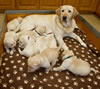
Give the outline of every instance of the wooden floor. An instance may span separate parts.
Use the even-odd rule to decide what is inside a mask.
[[[81,30],[83,30],[87,36],[90,41],[100,50],[100,38],[96,37],[96,35],[90,30],[88,26],[83,23],[78,17],[74,18],[76,19],[77,24]]]

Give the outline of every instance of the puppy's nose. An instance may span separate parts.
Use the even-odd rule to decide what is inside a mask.
[[[67,17],[65,16],[63,16],[63,21],[66,21]]]
[[[11,51],[11,48],[8,49]]]

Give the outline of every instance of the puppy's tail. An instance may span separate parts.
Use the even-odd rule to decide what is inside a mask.
[[[93,68],[91,68],[91,72],[92,70],[96,75],[98,71]]]

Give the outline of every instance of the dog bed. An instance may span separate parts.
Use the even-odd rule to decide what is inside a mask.
[[[97,74],[91,71],[89,75],[84,77],[75,75],[68,71],[58,72],[51,71],[46,73],[44,69],[40,69],[35,72],[31,73],[28,73],[27,70],[27,58],[23,56],[22,56],[16,51],[12,56],[4,52],[2,58],[3,59],[2,62],[0,69],[0,89],[100,89],[100,71],[99,73],[100,67],[100,51],[88,40],[86,35],[81,31],[79,29],[75,29],[74,32],[87,44],[87,48],[83,47],[75,40],[73,38],[65,37],[64,40],[66,44],[69,48],[71,50],[72,50],[77,57],[90,63],[91,67],[97,70]],[[57,63],[56,66],[59,66],[61,63],[61,61]],[[59,58],[61,59],[60,56]]]

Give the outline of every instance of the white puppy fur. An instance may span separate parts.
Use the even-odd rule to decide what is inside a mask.
[[[17,39],[17,36],[15,32],[7,32],[5,33],[4,44],[5,48],[8,54],[9,53],[12,55],[14,53]]]
[[[20,29],[23,30],[32,30],[30,29],[34,28],[35,24],[37,26],[39,25],[46,26],[46,27],[51,29],[54,33],[57,40],[59,44],[59,45],[63,44],[62,48],[65,50],[68,50],[68,48],[64,42],[63,39],[64,36],[68,36],[72,37],[78,41],[80,42],[80,44],[86,47],[86,44],[81,40],[79,36],[78,36],[74,33],[73,32],[74,28],[77,28],[76,21],[75,23],[74,17],[78,15],[78,11],[73,7],[68,5],[63,5],[65,6],[62,6],[56,10],[56,13],[58,14],[54,15],[30,15],[24,18],[21,24]]]
[[[22,36],[19,42],[19,45],[20,49],[19,47],[18,49],[20,54],[25,56],[28,57],[32,56],[39,52],[38,47],[37,49],[36,44],[30,36],[26,35],[22,35]],[[25,48],[21,51],[21,50],[20,48]]]
[[[22,35],[28,35],[32,38],[35,43],[36,41],[39,36],[33,29],[33,31],[29,31],[25,30],[26,31],[21,31],[18,33],[17,33],[19,41],[21,40],[21,37],[25,37]]]
[[[85,76],[89,74],[92,69],[95,73],[96,73],[95,69],[91,68],[89,63],[78,58],[77,59],[74,55],[70,55],[72,54],[68,51],[64,51],[62,54],[63,57],[61,58],[64,60],[61,65],[60,67],[57,67],[52,70],[57,71],[61,71],[68,70],[74,74],[82,76]],[[69,57],[69,58],[68,59],[68,57]]]
[[[17,31],[19,30],[21,21],[23,20],[21,19],[23,18],[19,17],[17,18],[16,18],[12,20],[9,22],[8,22],[7,26],[7,30],[10,31],[18,32]]]
[[[56,40],[55,40],[53,32],[48,28],[47,28],[44,26],[38,26],[36,29],[37,34],[41,35],[38,37],[36,42],[37,46],[35,46],[39,49],[40,53],[44,50],[48,48],[57,48]]]
[[[29,57],[28,62],[28,72],[33,72],[41,67],[46,68],[46,71],[48,71],[52,69],[52,67],[57,63],[55,62],[59,60],[58,59],[60,47],[56,48],[50,48],[46,49],[42,52],[41,53],[34,56],[33,57]],[[51,66],[50,64],[51,62]]]

